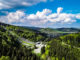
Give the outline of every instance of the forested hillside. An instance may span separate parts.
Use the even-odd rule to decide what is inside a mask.
[[[80,60],[80,33],[74,33],[76,34],[71,34],[59,37],[59,38],[52,39],[48,44],[46,48],[41,50],[43,51],[41,52],[45,52],[43,53],[42,54],[42,58],[45,57],[44,60],[49,60],[47,59],[54,60]]]
[[[65,33],[65,32],[61,32],[56,30],[52,30],[52,29],[45,29],[45,30],[43,29],[44,31],[48,31],[49,32],[49,30],[50,30],[50,34],[51,34],[51,32],[53,32],[54,31],[55,35],[57,33],[57,35],[60,35],[54,38],[54,37],[51,37],[51,35],[48,36],[48,34],[40,31],[38,30],[30,29],[30,28],[24,28],[25,27],[13,26],[14,25],[4,24],[4,23],[0,23],[0,60],[80,60],[80,34],[79,31],[76,30],[75,31],[78,31],[74,33],[70,33],[70,31],[68,32],[69,33],[64,35],[63,33]],[[40,47],[41,48],[41,52],[40,53],[37,53],[37,54],[34,52],[34,49],[40,48],[39,47],[36,47],[36,42],[40,42],[41,41],[44,46],[42,48]],[[37,43],[37,44],[40,44],[40,43]],[[63,35],[61,35],[62,33]],[[61,33],[61,34],[58,33]],[[42,45],[39,45],[42,46]],[[37,52],[37,51],[36,52]]]
[[[47,35],[36,30],[34,30],[27,28],[16,26],[6,24],[2,23],[0,23],[0,24],[2,27],[10,32],[16,33],[18,36],[23,37],[32,41],[37,42],[35,41],[40,41],[43,40],[41,41],[46,40],[47,36]]]
[[[12,34],[9,32],[14,30],[16,29],[12,26],[5,24],[1,23],[0,26],[0,60],[40,60],[40,58],[34,54],[32,53],[32,49],[28,48],[27,48],[23,45],[21,44],[17,37],[12,35]],[[17,28],[17,27],[16,26],[16,28]]]

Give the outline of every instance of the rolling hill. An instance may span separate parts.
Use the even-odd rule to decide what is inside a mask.
[[[41,41],[42,39],[42,41],[46,39],[47,36],[42,33],[36,31],[26,28],[26,29],[22,27],[15,26],[3,23],[0,23],[0,60],[40,60],[40,57],[33,53],[32,53],[35,43],[31,42],[34,41],[34,42],[37,41]]]
[[[48,28],[37,28],[27,27],[29,28],[25,27],[15,26],[3,23],[0,22],[0,60],[80,60],[80,34],[79,32],[80,30],[76,28],[60,28],[56,29]],[[42,49],[39,51],[41,52],[36,54],[34,51],[34,50],[38,48]],[[43,45],[43,47],[40,47],[41,46]],[[39,43],[42,42],[41,44]],[[37,47],[38,46],[39,44],[39,47]],[[37,41],[37,45],[36,44]]]

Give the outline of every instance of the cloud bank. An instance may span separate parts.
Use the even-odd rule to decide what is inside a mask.
[[[20,23],[21,24],[28,24],[32,26],[41,26],[49,24],[58,24],[56,23],[63,24],[70,24],[77,21],[79,18],[80,20],[80,14],[72,14],[66,13],[62,13],[63,8],[62,7],[58,7],[57,9],[57,13],[52,13],[52,10],[48,9],[43,9],[43,11],[39,12],[41,11],[37,11],[36,14],[26,14],[22,11],[19,11],[19,10],[15,12],[12,12],[5,16],[1,16],[0,19],[1,22],[9,23],[10,24],[14,24],[12,23],[16,24]]]
[[[46,2],[48,0],[0,0],[0,9],[6,9],[18,7],[27,6],[31,6],[41,2]]]

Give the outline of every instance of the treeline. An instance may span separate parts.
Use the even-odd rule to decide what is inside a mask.
[[[27,28],[16,26],[4,24],[0,24],[2,26],[9,31],[11,31],[15,33],[19,36],[23,38],[27,39],[31,41],[37,42],[38,41],[44,41],[48,40],[48,38],[47,34],[39,32],[40,31],[34,30]]]
[[[22,30],[24,29],[18,29],[14,31],[15,33],[21,37],[25,38],[31,41],[37,42],[38,41],[43,41],[47,40],[47,35],[39,32],[38,31],[34,31],[26,29]]]

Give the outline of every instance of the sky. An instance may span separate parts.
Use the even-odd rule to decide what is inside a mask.
[[[79,9],[80,4],[80,0],[0,0],[0,22],[3,22],[9,24],[20,26],[26,26],[39,27],[43,27],[58,28],[63,28],[61,27],[68,28],[80,28],[80,7]]]

